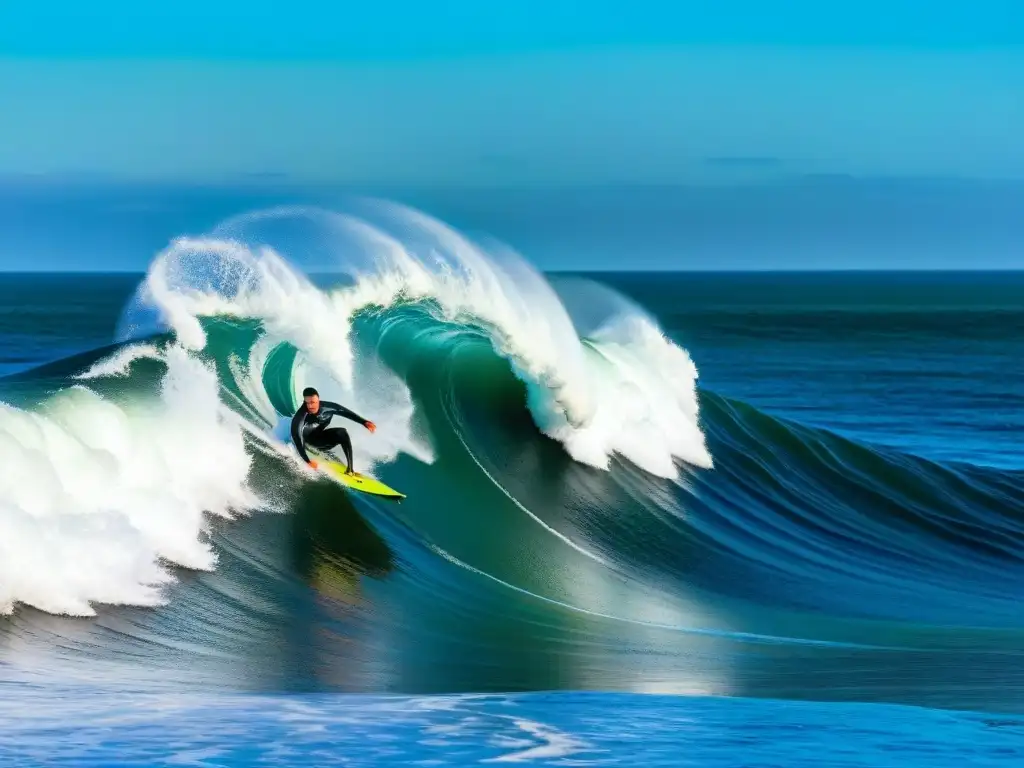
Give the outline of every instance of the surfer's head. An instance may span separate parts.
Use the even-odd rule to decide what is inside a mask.
[[[308,411],[313,414],[318,413],[320,401],[316,388],[308,387],[303,390],[303,399]]]

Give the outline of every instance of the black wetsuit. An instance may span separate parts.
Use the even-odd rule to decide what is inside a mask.
[[[320,400],[319,408],[316,414],[311,414],[303,402],[291,421],[291,436],[302,459],[308,463],[310,460],[305,449],[306,445],[325,450],[329,450],[340,444],[344,452],[348,471],[353,473],[352,445],[347,429],[339,427],[326,428],[333,416],[342,416],[365,426],[369,422],[349,409],[335,402]]]

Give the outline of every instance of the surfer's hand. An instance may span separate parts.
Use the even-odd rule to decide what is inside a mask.
[[[365,426],[372,434],[376,429],[376,425],[372,422],[368,421],[369,422],[366,422]]]
[[[314,470],[318,468],[318,465],[316,461],[310,460],[307,464]]]

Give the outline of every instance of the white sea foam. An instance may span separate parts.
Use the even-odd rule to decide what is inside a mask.
[[[75,377],[81,380],[85,380],[108,377],[123,377],[129,374],[132,363],[140,359],[156,357],[160,355],[156,347],[150,344],[130,344],[120,348],[113,354],[97,361],[89,369]]]
[[[250,463],[239,427],[219,401],[216,374],[175,345],[160,356],[168,365],[158,398],[139,403],[113,403],[80,384],[61,391],[32,412],[0,404],[0,613],[9,612],[20,602],[54,613],[92,616],[95,603],[153,605],[163,602],[160,587],[171,579],[166,562],[196,569],[213,569],[217,558],[209,543],[203,540],[204,512],[227,517],[258,503],[245,486]],[[158,355],[152,347],[145,354]]]
[[[290,384],[296,402],[303,386],[316,385],[324,398],[339,401],[378,424],[377,433],[354,439],[356,461],[361,470],[404,453],[428,463],[433,460],[429,437],[416,432],[412,396],[403,381],[372,352],[357,350],[350,335],[356,314],[410,300],[426,300],[440,320],[480,326],[527,388],[529,410],[540,430],[560,441],[575,459],[605,469],[615,453],[654,475],[675,476],[677,459],[703,468],[712,465],[698,422],[695,367],[685,351],[664,337],[651,318],[610,291],[579,285],[556,292],[548,280],[506,247],[479,245],[432,218],[399,206],[378,205],[362,218],[315,209],[275,209],[231,219],[209,236],[176,240],[155,258],[133,304],[122,319],[119,341],[161,327],[174,331],[175,340],[162,348],[149,342],[127,345],[78,376],[79,381],[29,412],[0,403],[0,614],[23,602],[53,613],[92,615],[96,603],[150,605],[161,603],[170,563],[196,569],[213,569],[217,556],[204,537],[204,512],[227,517],[261,503],[246,487],[250,462],[242,432],[262,437],[267,424],[282,442],[272,447],[286,452],[288,414],[278,414],[263,386],[263,367],[274,346],[289,341],[298,351]],[[225,407],[216,373],[194,354],[209,343],[201,319],[217,314],[258,321],[264,334],[242,360],[235,350],[227,363],[242,399],[244,417]],[[86,381],[123,376],[142,358],[161,359],[167,368],[159,396],[131,402],[129,389],[115,402],[87,388]],[[351,278],[348,285],[325,291],[316,287],[297,266],[312,243],[320,260],[330,257]],[[282,219],[305,223],[304,240],[285,244],[260,242],[260,228]]]
[[[258,212],[231,220],[207,237],[177,239],[153,261],[134,312],[124,317],[122,328],[139,327],[139,310],[153,311],[188,349],[202,349],[207,339],[198,318],[217,314],[259,320],[272,340],[290,342],[300,351],[294,389],[310,384],[376,422],[382,428],[372,440],[356,440],[358,462],[390,460],[401,451],[429,461],[431,449],[411,433],[412,403],[404,384],[375,358],[357,360],[350,336],[356,313],[410,300],[430,300],[443,320],[484,325],[496,350],[527,385],[529,410],[540,430],[561,442],[574,459],[605,469],[615,453],[654,475],[675,477],[677,459],[704,468],[712,465],[698,421],[696,369],[685,350],[665,338],[651,319],[624,302],[581,337],[567,306],[544,277],[512,251],[499,246],[484,248],[439,221],[401,206],[378,203],[361,217],[321,210],[291,207]],[[352,278],[350,285],[322,292],[297,267],[312,247],[320,263],[327,257]],[[267,222],[300,221],[307,227],[302,239],[282,242]]]

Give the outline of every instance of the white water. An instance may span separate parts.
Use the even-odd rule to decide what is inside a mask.
[[[219,401],[217,376],[179,347],[171,346],[163,357],[167,365],[159,399],[131,404],[114,404],[81,385],[65,389],[31,412],[0,405],[0,613],[11,612],[15,603],[24,603],[49,612],[82,616],[94,614],[93,603],[155,605],[163,601],[160,587],[172,579],[161,560],[195,569],[213,569],[217,555],[203,538],[204,511],[227,518],[258,503],[246,487],[250,459],[243,444],[242,430]],[[107,374],[118,374],[123,356],[105,369]],[[132,359],[157,353],[151,348],[129,355]]]
[[[698,421],[695,367],[686,352],[664,337],[650,318],[623,303],[590,330],[584,344],[562,300],[541,274],[502,245],[485,249],[436,219],[400,206],[378,203],[360,217],[318,209],[284,208],[258,212],[227,221],[209,237],[177,239],[153,261],[134,310],[123,318],[122,328],[138,327],[140,316],[154,312],[184,346],[198,351],[207,343],[199,318],[216,314],[261,321],[271,341],[289,340],[300,352],[294,390],[315,385],[324,397],[340,401],[376,423],[380,429],[371,439],[356,438],[357,463],[389,462],[402,451],[428,462],[432,458],[428,442],[412,428],[413,404],[404,383],[373,356],[357,360],[350,336],[354,315],[408,300],[432,300],[443,320],[486,326],[493,345],[528,387],[528,408],[541,431],[561,442],[574,459],[606,470],[615,453],[654,475],[677,477],[676,460],[707,468],[712,464]],[[298,268],[312,252],[321,267],[326,259],[352,278],[352,284],[325,292],[315,287]],[[257,360],[252,359],[243,390],[258,381]],[[292,239],[284,238],[273,225],[287,222]],[[283,422],[277,414],[265,413],[282,434]]]
[[[592,295],[580,284],[559,295],[544,277],[501,245],[486,249],[433,219],[397,206],[379,206],[365,219],[318,210],[288,209],[260,212],[230,220],[209,237],[177,240],[154,259],[134,306],[125,312],[118,340],[124,341],[155,316],[177,339],[162,351],[148,342],[126,346],[78,376],[81,383],[58,393],[31,412],[0,404],[0,614],[22,602],[52,613],[92,615],[96,604],[159,605],[164,599],[163,586],[172,580],[167,563],[198,569],[214,569],[217,556],[204,536],[205,512],[224,517],[264,504],[246,488],[250,461],[243,438],[244,429],[264,438],[253,424],[269,426],[283,442],[266,447],[286,452],[288,416],[276,413],[262,385],[262,368],[272,347],[287,340],[299,350],[291,384],[297,402],[302,387],[316,385],[325,399],[338,400],[378,425],[373,436],[353,426],[356,467],[364,471],[405,453],[427,463],[433,460],[429,437],[417,423],[408,387],[374,353],[354,348],[350,334],[354,315],[411,299],[430,299],[443,320],[486,328],[494,347],[527,385],[529,409],[537,425],[578,460],[605,469],[615,453],[654,475],[675,477],[677,459],[703,468],[712,465],[698,423],[695,367],[686,352],[664,337],[650,318],[610,291]],[[260,321],[264,334],[244,359],[227,360],[243,399],[244,420],[224,405],[217,375],[194,355],[208,343],[199,318],[220,314]],[[128,376],[135,361],[158,358],[167,366],[159,398],[106,400],[86,386],[93,379]],[[321,259],[328,255],[352,278],[351,285],[324,292],[313,285],[296,265],[311,242]],[[272,248],[255,236],[263,225],[284,219],[312,225],[316,236]]]
[[[152,344],[132,344],[121,347],[113,354],[96,362],[86,371],[80,374],[76,378],[83,380],[95,379],[107,377],[124,377],[129,374],[132,363],[139,359],[160,357],[159,350]]]

